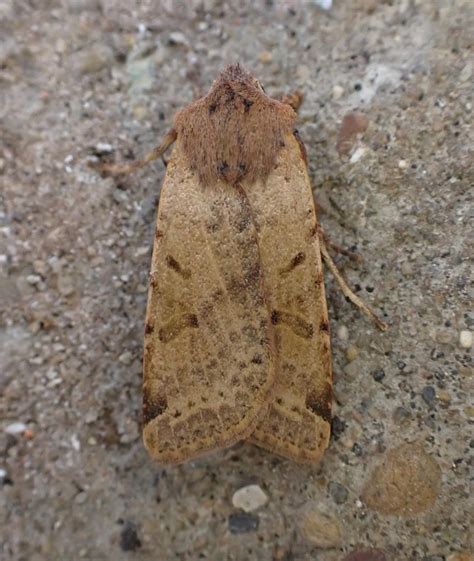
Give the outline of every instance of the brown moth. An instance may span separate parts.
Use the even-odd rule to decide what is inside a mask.
[[[294,130],[298,98],[290,97],[280,101],[268,97],[255,79],[239,65],[228,66],[205,95],[176,114],[173,127],[161,145],[141,161],[128,166],[104,165],[105,172],[125,173],[156,159],[175,141],[161,192],[153,251],[145,332],[143,397],[143,438],[151,457],[162,463],[181,463],[208,451],[231,445],[245,439],[295,461],[312,463],[320,459],[329,442],[332,395],[332,379],[329,328],[322,269],[322,256],[347,296],[374,318],[381,329],[385,327],[344,283],[327,251],[317,222],[304,145]]]

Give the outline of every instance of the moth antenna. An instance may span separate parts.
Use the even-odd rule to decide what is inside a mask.
[[[352,303],[369,317],[370,317],[375,324],[381,331],[385,331],[388,329],[388,325],[379,318],[364,301],[355,294],[348,285],[337,268],[328,251],[326,246],[324,236],[320,234],[320,248],[321,254],[326,265],[331,272],[338,283],[345,297],[349,299]]]
[[[167,133],[160,144],[151,150],[143,159],[137,160],[128,164],[111,164],[107,163],[91,164],[92,167],[102,173],[113,176],[125,174],[128,174],[147,165],[149,163],[161,157],[175,141],[177,137],[177,132],[173,127]]]
[[[327,246],[337,253],[341,254],[347,257],[352,261],[357,263],[361,263],[363,261],[363,257],[359,253],[351,251],[332,241],[329,237],[324,231],[318,223],[318,228],[320,236],[322,236]]]

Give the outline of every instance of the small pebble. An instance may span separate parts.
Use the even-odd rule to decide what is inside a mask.
[[[29,284],[34,286],[35,285],[39,284],[42,280],[41,276],[33,274],[31,274],[27,276],[26,279]]]
[[[467,417],[472,418],[474,418],[474,407],[469,406],[465,406],[463,410]]]
[[[269,51],[262,51],[259,55],[259,59],[261,63],[266,64],[270,63],[272,60],[272,53]]]
[[[461,347],[467,349],[471,347],[473,343],[473,335],[472,331],[468,330],[462,330],[460,333],[459,340]]]
[[[233,534],[240,534],[245,533],[252,532],[257,530],[259,526],[259,519],[257,515],[249,513],[243,512],[237,512],[230,515],[228,519],[228,523],[229,531]]]
[[[144,120],[147,116],[148,118],[148,110],[145,106],[141,105],[137,105],[133,107],[133,114],[135,118],[139,120]]]
[[[113,58],[113,52],[107,45],[97,44],[77,54],[79,70],[81,74],[90,74],[95,73],[109,66]]]
[[[344,368],[344,372],[346,376],[350,379],[353,379],[359,376],[360,374],[361,369],[361,365],[359,360],[351,360]]]
[[[75,293],[74,281],[73,277],[69,275],[58,275],[57,286],[58,290],[61,295],[66,297],[71,295]]]
[[[422,391],[421,394],[422,398],[425,402],[426,403],[431,406],[433,405],[436,399],[436,391],[434,387],[432,386],[425,386]]]
[[[33,263],[33,267],[35,271],[38,275],[42,275],[45,276],[47,272],[47,265],[45,261],[39,260],[35,260]]]
[[[170,45],[187,45],[188,43],[186,38],[184,34],[180,32],[172,32],[169,36],[169,41]]]
[[[401,169],[403,170],[408,168],[409,164],[407,161],[402,159],[402,160],[399,161],[398,164],[399,169]]]
[[[349,332],[347,327],[343,325],[339,327],[337,331],[337,337],[342,341],[347,341],[349,338]]]
[[[351,362],[356,359],[359,354],[359,350],[356,346],[352,345],[346,350],[346,357],[349,362]]]
[[[413,275],[413,268],[411,264],[410,263],[405,261],[405,262],[402,263],[400,268],[401,272],[405,277],[409,277]]]
[[[341,504],[345,503],[348,497],[348,491],[346,487],[339,483],[331,481],[328,486],[329,493],[333,499],[336,504]]]
[[[312,504],[303,508],[303,512],[299,520],[298,526],[302,537],[315,546],[324,549],[339,547],[342,543],[342,532],[338,521],[334,516],[316,509],[316,505]]]
[[[400,406],[395,409],[395,410],[392,417],[394,422],[397,424],[402,424],[411,418],[411,414],[410,413],[406,408]]]
[[[232,503],[235,508],[239,508],[247,512],[253,511],[266,504],[268,500],[268,497],[258,485],[247,485],[249,486],[243,487],[235,492],[232,498]]]
[[[63,54],[66,52],[67,48],[67,44],[65,40],[61,38],[60,38],[56,40],[55,45],[54,47],[56,52],[59,54]]]
[[[369,120],[365,114],[358,112],[349,112],[344,117],[339,131],[336,148],[340,156],[349,154],[355,142],[357,135],[362,134],[368,128]]]
[[[79,451],[80,451],[81,447],[81,445],[77,435],[73,434],[70,438],[71,444],[74,450]]]
[[[80,492],[75,496],[74,501],[77,504],[82,504],[87,500],[87,496],[86,492]]]
[[[329,10],[332,6],[332,0],[313,0],[316,5],[325,10]]]
[[[437,395],[438,399],[443,402],[445,403],[449,403],[451,400],[451,396],[449,392],[445,390],[438,390]]]
[[[150,250],[149,246],[144,246],[140,247],[135,251],[134,256],[136,258],[138,258],[148,254],[150,251]]]
[[[120,548],[124,551],[134,551],[142,547],[142,543],[138,536],[135,524],[130,522],[126,522],[123,527],[120,534]]]
[[[385,373],[383,369],[377,369],[379,370],[375,370],[372,374],[373,379],[377,382],[381,382],[385,377]]]
[[[355,150],[350,159],[350,163],[357,163],[365,154],[369,152],[368,148],[364,146],[360,146]]]
[[[348,449],[352,449],[354,445],[354,438],[350,435],[343,435],[340,440],[340,441],[342,445],[343,446]]]
[[[449,344],[452,340],[452,335],[450,331],[446,330],[441,330],[437,332],[436,337],[436,341],[441,344]]]
[[[103,142],[99,142],[94,146],[94,150],[96,154],[109,154],[113,152],[114,150],[113,146],[111,144]]]
[[[459,81],[462,82],[466,82],[470,81],[471,78],[473,73],[473,66],[472,62],[467,62],[461,71],[459,75]],[[472,86],[472,81],[471,84]]]
[[[14,435],[22,434],[26,429],[27,428],[25,424],[21,422],[15,422],[11,424],[7,426],[6,426],[4,430],[7,434]]]
[[[363,493],[363,500],[369,508],[385,515],[395,515],[407,517],[411,517],[426,511],[432,507],[438,495],[441,481],[441,470],[435,459],[427,453],[421,444],[415,443],[411,444],[403,444],[387,452],[382,460],[368,476]]]
[[[363,454],[363,450],[359,444],[358,443],[354,443],[352,447],[352,451],[356,456],[361,457]]]
[[[344,92],[344,88],[339,85],[335,85],[333,88],[332,95],[334,100],[335,99],[336,100],[341,98]]]
[[[118,359],[119,362],[126,365],[130,365],[133,359],[133,356],[131,352],[127,351],[126,351],[119,356]]]

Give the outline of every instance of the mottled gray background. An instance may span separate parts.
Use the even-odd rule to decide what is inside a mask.
[[[0,0],[0,176],[2,205],[0,290],[3,316],[1,330],[0,535],[1,559],[29,561],[74,559],[340,561],[355,550],[376,548],[350,560],[470,561],[468,476],[474,443],[468,425],[472,417],[470,328],[468,215],[472,208],[473,0],[336,0],[328,11],[309,1],[176,2],[109,0]],[[327,274],[335,375],[334,437],[321,465],[302,467],[245,444],[178,467],[165,469],[150,462],[140,441],[141,357],[147,279],[156,208],[164,167],[159,161],[122,182],[98,177],[87,166],[87,157],[112,149],[116,160],[142,155],[162,138],[176,110],[205,91],[224,64],[239,60],[255,73],[271,96],[300,88],[305,94],[299,129],[308,149],[316,196],[328,211],[320,220],[336,242],[359,250],[365,261],[356,267],[339,256],[338,263],[352,284],[391,324],[388,333],[380,333],[348,303]],[[336,152],[336,141],[343,115],[354,109],[366,113],[370,125],[344,158]],[[261,486],[269,501],[248,515],[232,505],[233,493],[250,482]]]

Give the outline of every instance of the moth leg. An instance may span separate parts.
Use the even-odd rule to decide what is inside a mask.
[[[320,240],[320,248],[321,254],[326,265],[333,275],[338,283],[345,297],[349,299],[352,303],[369,317],[370,317],[379,329],[383,331],[386,331],[388,327],[386,323],[381,320],[370,308],[365,302],[354,293],[348,285],[337,268],[328,251],[325,242],[324,236],[320,234],[319,238]]]
[[[303,94],[300,90],[295,90],[294,92],[282,96],[280,101],[289,105],[293,108],[295,112],[299,112],[298,111],[303,101]]]
[[[128,174],[147,165],[149,163],[157,159],[164,154],[169,147],[174,143],[177,137],[177,132],[172,128],[165,136],[161,143],[150,151],[143,159],[132,162],[128,164],[110,164],[106,163],[92,164],[90,166],[107,175],[115,175]]]

